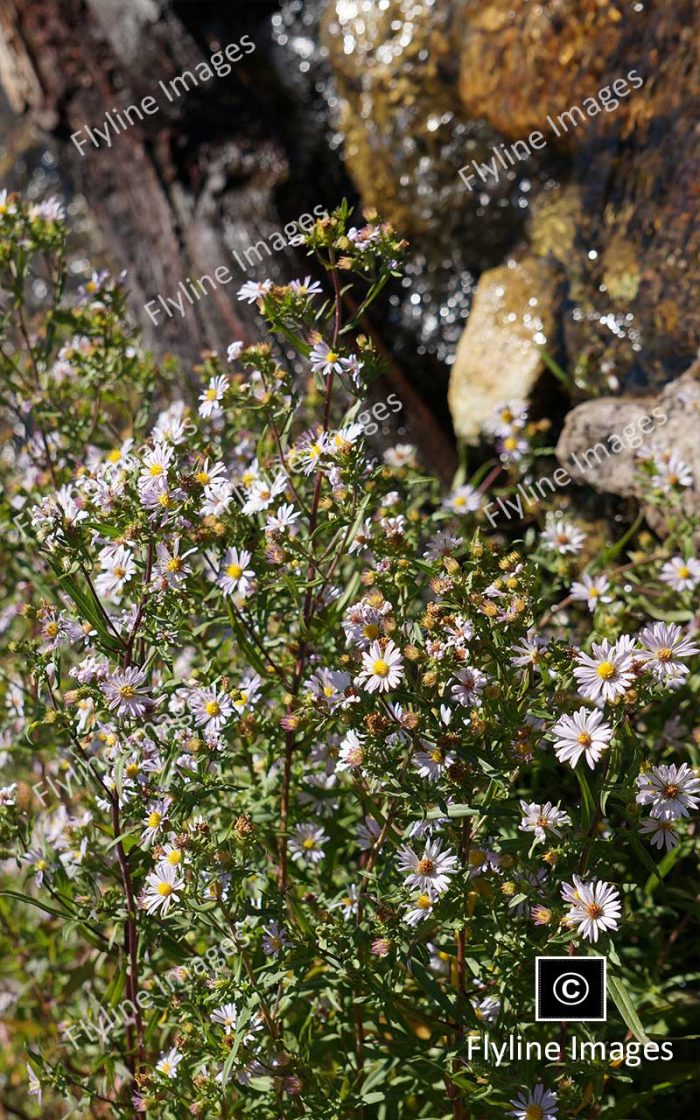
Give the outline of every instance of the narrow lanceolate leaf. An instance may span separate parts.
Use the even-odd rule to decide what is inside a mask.
[[[646,1043],[650,1041],[640,1020],[629,992],[619,977],[608,977],[608,990],[625,1023],[638,1042]]]

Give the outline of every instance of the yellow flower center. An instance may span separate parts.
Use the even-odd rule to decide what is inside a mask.
[[[421,894],[416,901],[416,905],[418,909],[425,910],[430,909],[432,905],[432,901],[430,897],[426,894]]]
[[[586,908],[586,912],[591,919],[596,919],[600,918],[603,914],[603,909],[596,903],[590,903]]]
[[[525,1120],[543,1120],[544,1114],[542,1107],[536,1104],[529,1104],[525,1110]]]
[[[235,563],[231,563],[226,570],[229,577],[233,579],[239,579],[243,572],[243,569],[240,565]]]
[[[315,840],[310,837],[306,837],[302,843],[302,847],[306,850],[311,850],[315,848]]]
[[[166,508],[170,505],[170,497],[168,493],[164,491],[158,498],[158,502],[161,507]]]
[[[332,697],[335,693],[335,689],[330,685],[325,685],[323,688],[323,694],[328,698]]]
[[[363,636],[370,640],[374,640],[379,634],[380,630],[378,624],[374,622],[369,622],[363,628]]]
[[[155,828],[159,826],[162,819],[161,814],[156,811],[153,811],[148,815],[147,820],[147,824],[149,828]]]
[[[173,892],[173,888],[172,885],[166,882],[159,882],[157,889],[158,894],[164,897],[170,896]]]
[[[460,507],[460,508],[466,504],[466,500],[463,496],[459,496],[455,498],[453,503],[455,507]]]
[[[133,686],[126,684],[121,686],[119,690],[119,694],[122,699],[129,699],[133,698],[135,694],[135,690]]]
[[[578,744],[584,747],[589,747],[592,741],[591,736],[586,732],[582,732],[578,735],[577,740]]]
[[[113,575],[119,580],[123,580],[126,573],[126,571],[122,566],[118,566],[113,569]]]
[[[664,662],[668,662],[672,657],[672,649],[665,647],[658,650],[656,655],[658,660]]]
[[[373,662],[372,669],[374,675],[384,678],[388,676],[390,669],[388,662],[382,659],[378,659]]]
[[[211,401],[215,401],[217,398],[217,390],[214,388],[208,388],[204,394],[206,400]]]
[[[162,464],[158,463],[152,463],[149,469],[149,474],[153,477],[160,477],[163,473],[163,468]]]
[[[690,570],[686,565],[682,565],[678,568],[677,573],[678,577],[682,579],[687,579],[690,575]]]
[[[125,771],[128,777],[132,778],[137,776],[140,771],[140,766],[137,762],[132,762],[125,767]]]
[[[111,463],[118,463],[121,459],[121,451],[118,449],[114,449],[108,453],[107,457],[107,461]]]
[[[443,759],[441,750],[436,748],[432,751],[430,755],[431,761],[437,764],[442,763]]]
[[[166,568],[170,573],[176,573],[180,571],[182,567],[182,559],[178,556],[174,556],[167,561]]]
[[[46,869],[47,865],[47,861],[43,859],[37,860],[36,866],[37,870],[42,871]]]
[[[338,356],[336,352],[329,350],[326,356],[327,363],[334,363],[338,360]]]
[[[517,445],[517,440],[513,437],[507,437],[503,442],[504,449],[508,451],[512,451],[516,449]]]
[[[166,858],[167,862],[172,865],[177,865],[181,862],[182,854],[178,849],[174,849],[174,850],[170,852]]]
[[[45,632],[48,637],[54,637],[58,634],[59,630],[58,624],[54,620],[46,625]]]
[[[213,700],[206,703],[205,707],[205,711],[208,716],[213,717],[219,715],[221,710],[218,702]]]
[[[199,471],[195,477],[197,482],[203,485],[207,485],[210,480],[209,474],[205,471]]]
[[[608,680],[615,676],[616,672],[614,664],[609,661],[602,661],[597,668],[597,673],[600,678],[604,680]]]

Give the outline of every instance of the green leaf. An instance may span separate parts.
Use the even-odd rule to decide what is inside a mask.
[[[608,990],[625,1023],[637,1041],[644,1043],[650,1042],[628,992],[619,977],[609,977],[607,982]]]
[[[595,802],[586,776],[582,769],[576,768],[574,770],[581,790],[584,813],[584,827],[588,828],[593,820],[595,813]]]
[[[0,896],[11,897],[42,910],[51,915],[64,919],[69,918],[70,914],[67,912],[51,906],[46,903],[16,891],[5,889],[0,891]]]

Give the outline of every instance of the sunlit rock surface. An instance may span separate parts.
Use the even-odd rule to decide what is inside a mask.
[[[553,0],[548,4],[518,0],[330,0],[322,33],[338,88],[339,121],[348,169],[364,199],[382,211],[410,237],[417,257],[430,265],[414,279],[427,281],[418,312],[435,319],[435,333],[455,319],[445,306],[434,311],[429,297],[448,279],[456,292],[460,268],[469,274],[464,290],[472,292],[478,275],[512,255],[531,254],[560,261],[566,280],[557,314],[562,349],[557,356],[571,374],[580,397],[609,392],[647,392],[680,375],[696,355],[700,334],[697,208],[693,198],[700,162],[694,104],[699,86],[698,56],[692,44],[700,1]],[[547,145],[466,190],[458,173],[461,166],[489,161],[495,150],[527,138],[536,129],[545,134]],[[557,135],[548,120],[586,105]],[[616,98],[614,85],[634,72],[637,84]]]
[[[584,402],[568,413],[556,450],[557,457],[574,479],[599,491],[625,496],[634,495],[643,498],[649,486],[648,480],[640,481],[638,455],[653,450],[655,455],[675,453],[691,468],[695,484],[683,491],[686,511],[700,513],[700,363],[696,362],[687,372],[666,386],[656,396],[634,397],[607,397]],[[639,426],[645,416],[651,416],[654,427],[637,450],[627,447],[615,454],[608,453],[609,447],[617,445],[608,438],[616,434],[619,440],[626,427],[636,433],[645,430]],[[647,514],[651,524],[658,525],[661,519],[655,510]]]
[[[552,330],[560,283],[560,269],[547,261],[531,258],[487,271],[480,278],[468,323],[459,344],[450,382],[449,401],[456,433],[468,442],[477,439],[484,423],[490,419],[501,402],[523,401],[529,398],[544,368],[540,350]]]

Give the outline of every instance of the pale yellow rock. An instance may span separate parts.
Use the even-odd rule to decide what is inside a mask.
[[[479,281],[467,324],[459,342],[450,378],[449,403],[456,434],[468,442],[476,442],[482,429],[502,401],[527,401],[545,367],[538,346],[551,347],[560,276],[556,265],[536,258],[525,259],[484,272]]]

